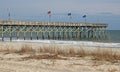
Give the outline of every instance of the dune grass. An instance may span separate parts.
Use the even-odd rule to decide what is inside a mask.
[[[47,44],[31,43],[1,43],[0,46],[0,52],[11,53],[26,54],[32,54],[28,57],[26,58],[31,59],[29,58],[34,59],[48,59],[46,58],[51,59],[49,58],[54,59],[62,59],[57,55],[68,57],[81,57],[90,56],[94,59],[92,60],[101,60],[113,62],[120,60],[120,49],[118,48],[99,48],[101,47],[94,48],[90,47],[92,48],[80,46],[68,45],[61,45]],[[42,53],[49,53],[49,55],[38,55]]]

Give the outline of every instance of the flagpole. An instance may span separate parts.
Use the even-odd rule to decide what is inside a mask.
[[[70,24],[72,21],[72,16],[70,14]]]
[[[10,8],[6,9],[8,10],[8,19],[10,22]]]
[[[51,13],[49,16],[49,22],[51,22]]]
[[[86,17],[85,19],[85,25],[86,23]]]
[[[86,24],[86,15],[83,15],[84,20],[85,19],[84,23]]]
[[[49,22],[51,22],[51,11],[48,11],[47,13],[49,16]]]
[[[69,20],[70,24],[72,22],[72,18],[71,13],[68,13],[68,15],[70,22]]]

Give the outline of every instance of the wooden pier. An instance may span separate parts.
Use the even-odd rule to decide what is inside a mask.
[[[105,39],[106,37],[106,30],[108,29],[106,29],[108,25],[107,24],[93,23],[80,23],[64,22],[38,22],[22,21],[9,21],[1,20],[0,23],[0,36],[2,39],[3,42],[5,37],[9,37],[11,42],[13,37],[17,39],[19,39],[21,35],[25,41],[27,37],[28,39],[27,35],[29,35],[29,39],[32,40],[34,36],[37,40],[41,39],[45,39],[60,40],[81,40],[83,38],[94,38],[99,39],[97,38],[101,39],[99,38]]]

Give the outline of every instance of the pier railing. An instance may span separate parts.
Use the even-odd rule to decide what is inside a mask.
[[[87,24],[83,23],[79,23],[67,22],[37,22],[23,21],[0,21],[0,25],[40,25],[44,26],[42,25],[53,26],[91,26],[96,27],[94,26],[103,27],[107,27],[108,25],[107,24],[97,23],[85,23]]]

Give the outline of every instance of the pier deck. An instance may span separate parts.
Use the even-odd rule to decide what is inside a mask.
[[[85,23],[87,24],[83,23],[79,23],[65,22],[37,22],[23,21],[0,21],[0,25],[38,25],[45,26],[43,25],[50,26],[80,26],[85,27],[83,26],[88,27],[107,27],[108,25],[107,24],[97,23]]]

